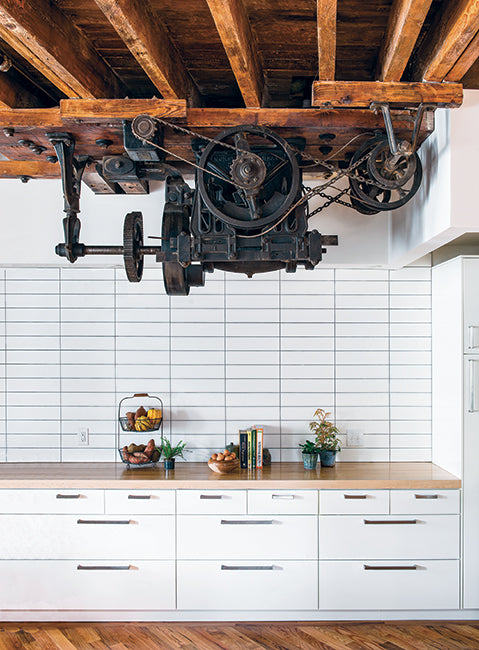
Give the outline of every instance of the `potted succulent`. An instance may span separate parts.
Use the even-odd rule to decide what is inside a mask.
[[[321,466],[331,467],[335,465],[336,457],[336,453],[340,451],[340,441],[337,436],[339,429],[331,422],[326,419],[331,415],[318,407],[314,414],[318,421],[313,421],[309,423],[310,430],[316,435],[315,444],[320,454]]]
[[[164,459],[164,470],[174,469],[175,465],[175,458],[178,456],[184,459],[183,452],[189,450],[185,450],[186,444],[181,441],[174,446],[171,443],[166,437],[162,436],[161,439],[161,444],[159,448]]]
[[[317,465],[318,455],[319,451],[315,441],[306,440],[306,443],[300,443],[299,445],[302,450],[303,461],[304,469],[315,469]]]

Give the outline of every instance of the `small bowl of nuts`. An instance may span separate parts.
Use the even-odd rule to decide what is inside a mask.
[[[216,453],[212,454],[208,462],[209,468],[213,471],[220,474],[226,474],[231,472],[238,468],[240,464],[239,460],[236,456],[235,452],[231,452],[227,450],[222,451],[224,452]]]

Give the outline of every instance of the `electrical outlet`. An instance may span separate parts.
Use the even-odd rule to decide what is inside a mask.
[[[77,437],[77,445],[80,446],[88,446],[89,444],[89,428],[81,428],[78,430]]]
[[[361,432],[355,431],[351,431],[347,433],[347,446],[350,447],[357,447],[362,445],[363,443],[363,433]]]

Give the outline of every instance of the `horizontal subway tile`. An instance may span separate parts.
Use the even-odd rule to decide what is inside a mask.
[[[115,269],[88,268],[76,266],[74,267],[64,267],[60,269],[60,274],[62,281],[69,281],[67,280],[83,282],[84,281],[93,282],[109,280],[112,281],[115,277]]]
[[[431,448],[431,436],[426,434],[405,434],[401,435],[391,435],[391,448],[395,449],[408,448],[410,449],[415,448]]]
[[[6,342],[8,350],[58,350],[60,343],[60,336],[37,336],[31,335],[29,336],[8,336]]]
[[[125,295],[120,294],[116,296],[116,308],[125,310],[129,309],[136,310],[145,310],[147,314],[150,309],[167,309],[169,306],[169,297],[165,295],[160,295],[156,293],[146,295],[142,294],[132,295],[131,294]]]
[[[250,421],[256,421],[278,419],[279,415],[279,407],[273,406],[253,406],[247,408],[248,417]],[[243,415],[246,407],[242,406],[235,407],[233,406],[226,407],[226,419],[237,419]]]
[[[408,351],[413,350],[426,351],[430,351],[431,347],[432,341],[430,337],[391,337],[390,342],[390,349],[393,351]]]
[[[102,349],[98,350],[88,350],[62,350],[61,355],[62,363],[69,364],[113,364],[115,361],[115,354],[113,349],[107,350]]]
[[[401,406],[431,406],[431,394],[423,392],[423,393],[416,392],[404,393],[406,392],[399,393],[391,392],[390,398],[390,402],[392,407]]]
[[[432,453],[431,448],[419,449],[415,448],[409,449],[391,449],[390,456],[391,462],[416,462],[421,461],[426,462],[430,462],[432,458]]]
[[[224,357],[225,355],[223,350],[201,350],[183,351],[171,350],[171,366],[184,364],[187,365],[195,364],[202,365],[220,365],[224,364]]]
[[[242,309],[247,310],[266,309],[277,310],[279,307],[279,294],[254,294],[250,295],[234,294],[230,295],[226,294],[226,306],[227,310],[232,309]],[[254,321],[254,311],[252,311],[251,317]]]
[[[47,435],[60,434],[60,418],[58,417],[51,420],[46,419],[42,420],[34,418],[32,419],[26,419],[26,414],[24,414],[23,419],[15,418],[8,421],[7,426],[8,434],[25,434],[30,435],[34,429],[35,434],[39,435],[43,434]]]
[[[347,322],[362,323],[373,323],[388,322],[388,309],[356,309],[352,310],[344,309],[336,309],[336,322],[341,323]]]
[[[388,309],[389,305],[389,295],[360,295],[337,295],[335,303],[337,309]]]
[[[294,406],[281,406],[281,416],[283,420],[302,420],[309,423],[312,420],[314,412],[318,407],[317,403],[313,406],[306,405]],[[324,403],[320,405],[325,411],[330,412],[334,411],[332,405],[324,404]]]
[[[431,302],[431,298],[430,294],[418,295],[408,295],[392,294],[390,297],[390,306],[391,310],[427,310],[430,315]]]
[[[320,323],[316,322],[306,323],[297,322],[291,323],[287,323],[281,322],[281,333],[283,337],[334,337],[334,322],[326,323]]]
[[[163,365],[169,363],[170,352],[167,350],[153,350],[116,350],[116,364],[132,364],[134,365],[141,364],[147,365],[152,364]]]
[[[381,365],[372,365],[362,364],[352,365],[347,364],[336,366],[336,377],[339,379],[388,379],[390,370],[389,366],[385,364]]]
[[[336,351],[375,351],[377,350],[382,351],[389,349],[389,339],[386,337],[338,337],[336,340]]]
[[[432,429],[431,420],[427,419],[428,420],[392,420],[390,425],[391,435],[411,434],[413,432],[416,434],[431,434]]]
[[[138,321],[142,322],[146,321],[151,324],[156,323],[169,323],[170,317],[170,313],[169,309],[156,308],[158,309],[153,308],[146,310],[141,310],[141,316],[137,309],[125,309],[117,308],[116,310],[108,311],[109,314],[115,317],[116,323],[132,323],[136,324]],[[99,312],[98,317],[95,317],[95,321],[101,319],[101,315]]]
[[[262,337],[257,338],[253,337],[227,337],[225,342],[221,341],[222,345],[226,345],[227,352],[232,351],[278,351],[280,342],[278,338]]]
[[[44,449],[60,448],[61,442],[60,434],[48,434],[44,433],[42,434],[8,434],[7,443],[8,449],[17,448],[27,448]]]
[[[422,420],[431,420],[431,410],[430,406],[391,406],[390,412],[391,420],[415,420],[413,419]]]
[[[180,365],[172,365],[170,369],[171,377],[172,379],[205,378],[205,379],[212,378],[222,378],[225,374],[225,369],[224,364],[211,365],[205,364],[194,365],[188,364],[184,364]]]
[[[276,365],[279,363],[279,350],[246,350],[242,351],[238,350],[226,350],[226,363],[234,365],[237,364],[243,364],[252,366],[269,364]],[[254,372],[253,368],[250,372]]]
[[[398,281],[430,281],[431,277],[431,267],[416,267],[408,266],[397,270],[390,271],[390,278],[391,282]]]
[[[60,303],[58,294],[31,294],[7,294],[5,300],[5,305],[8,312],[10,309],[27,308],[34,308],[38,307],[43,309],[48,308],[57,311]]]
[[[114,337],[114,324],[112,320],[111,322],[82,322],[78,323],[74,322],[62,322],[60,325],[60,330],[62,338],[75,337]]]
[[[408,365],[397,365],[390,366],[390,374],[391,380],[396,379],[431,379],[432,373],[431,365],[410,364]]]
[[[431,379],[415,379],[406,378],[402,379],[391,379],[390,386],[391,393],[431,393]]]
[[[40,364],[59,364],[60,360],[60,354],[58,349],[54,350],[6,350],[6,364],[25,364],[29,365]]]
[[[282,283],[297,282],[297,281],[304,282],[329,281],[333,281],[334,279],[335,270],[331,268],[326,268],[321,265],[311,269],[298,268],[294,274],[288,273],[284,270],[280,270],[279,275]]]
[[[401,295],[414,296],[419,294],[426,295],[431,295],[431,282],[427,281],[398,281],[400,280],[390,283],[390,291],[391,295]]]
[[[341,452],[338,455],[337,462],[389,462],[389,452],[388,448],[380,449],[375,449],[359,447],[353,448],[343,448]]]
[[[389,420],[389,410],[388,406],[361,406],[359,402],[356,406],[338,406],[336,409],[336,420],[359,420],[363,419],[376,420],[382,420],[386,421]]]
[[[322,403],[333,403],[334,399],[334,393],[330,392],[303,392],[299,393],[285,393],[281,395],[281,407],[296,406],[307,406],[315,409],[317,404]]]
[[[60,462],[61,456],[61,452],[59,448],[47,448],[43,449],[35,448],[28,448],[24,447],[18,448],[9,447],[7,451],[7,458],[8,462],[30,462],[34,463],[45,462]]]
[[[278,379],[280,374],[278,364],[260,364],[252,366],[247,364],[241,365],[236,365],[232,363],[228,363],[224,368],[226,379],[247,378],[252,377],[257,378]]]
[[[363,378],[359,379],[336,379],[336,391],[339,393],[353,393],[360,392],[383,393],[389,392],[389,382],[387,378],[383,379],[378,379]]]
[[[87,323],[105,322],[109,323],[113,323],[115,318],[115,314],[114,310],[110,309],[77,308],[78,307],[67,308],[62,305],[61,314],[61,319],[62,323],[73,323],[77,324],[86,322]]]
[[[431,323],[391,323],[390,328],[390,335],[393,337],[431,337]]]
[[[350,392],[346,393],[336,392],[336,407],[338,408],[344,406],[379,406],[388,406],[389,402],[389,393],[361,392]]]
[[[381,323],[363,323],[352,322],[348,323],[336,323],[336,337],[385,337],[389,336],[389,326],[387,322]]]
[[[149,336],[127,337],[122,337],[118,336],[112,341],[117,351],[162,351],[169,350],[170,346],[170,340],[168,336]]]
[[[46,322],[59,323],[60,316],[58,308],[12,308],[5,310],[5,318],[7,323],[24,322],[32,323],[39,322]]]
[[[315,295],[308,298],[301,294],[299,295],[282,295],[281,300],[281,307],[283,310],[288,309],[298,309],[301,314],[303,310],[318,309],[325,310],[334,309],[334,295],[325,294]]]
[[[223,406],[225,403],[225,396],[224,392],[198,392],[194,393],[172,392],[170,400],[172,408],[181,407],[210,407],[208,406],[214,407]]]
[[[175,323],[186,323],[190,322],[195,323],[199,323],[216,322],[223,323],[224,317],[224,309],[175,309],[171,311],[171,324],[172,332],[175,332]]]
[[[336,419],[335,422],[341,433],[346,435],[349,433],[359,433],[365,435],[389,435],[389,420],[371,420],[364,418],[357,420]]]
[[[309,392],[313,391],[319,393],[334,393],[334,378],[286,378],[281,378],[281,391],[283,395],[290,393],[294,393]]]
[[[431,363],[431,351],[419,351],[415,350],[411,351],[400,351],[392,350],[390,353],[390,361],[391,365],[427,365]]]
[[[5,269],[5,275],[7,282],[10,280],[22,280],[27,281],[33,284],[35,281],[52,280],[58,280],[60,273],[58,268],[43,268],[39,267],[31,268],[27,267],[25,268],[11,268]]]
[[[250,407],[258,406],[271,407],[279,406],[280,402],[280,397],[278,392],[263,392],[259,393],[230,393],[226,394],[226,404],[227,408],[239,406],[244,408],[243,409],[249,412]]]
[[[62,277],[61,284],[61,289],[62,297],[69,294],[74,295],[82,295],[86,294],[89,295],[93,294],[112,295],[115,287],[113,278],[106,280],[97,279],[93,280],[67,279]]]
[[[282,281],[281,286],[281,294],[283,297],[289,295],[299,295],[316,297],[334,294],[334,282],[331,280],[314,280],[307,282],[299,280]]]
[[[317,366],[313,365],[303,365],[298,363],[281,367],[281,377],[284,379],[330,379],[334,377],[335,368],[333,364]]]
[[[290,351],[286,350],[281,352],[281,360],[283,365],[294,365],[298,364],[309,365],[330,365],[334,363],[334,351]]]
[[[84,295],[62,294],[62,308],[72,308],[77,309],[80,311],[84,309],[90,309],[94,308],[99,310],[106,309],[110,310],[114,308],[115,302],[114,296],[111,294],[104,295],[88,294]]]
[[[134,322],[119,322],[115,324],[115,335],[119,337],[129,337],[134,338],[154,336],[163,337],[168,337],[170,333],[170,329],[169,322],[146,322],[143,320],[138,320]],[[105,324],[96,324],[94,325],[105,326]]]
[[[385,282],[388,280],[388,271],[380,269],[344,269],[338,268],[335,272],[335,277],[337,282],[345,281],[362,282],[371,282],[369,281],[378,282],[376,281]]]
[[[334,350],[335,340],[331,337],[301,337],[282,337],[280,345],[283,351],[329,351]]]
[[[310,308],[301,310],[295,309],[291,309],[281,308],[281,320],[282,324],[295,323],[299,323],[303,324],[308,323],[334,323],[334,309],[315,309],[310,306]]]
[[[336,280],[335,286],[336,294],[339,295],[343,294],[356,295],[364,294],[367,295],[377,295],[379,294],[388,295],[388,281],[346,281]]]
[[[344,351],[338,350],[336,353],[336,364],[343,365],[356,364],[361,365],[365,364],[372,365],[382,365],[387,366],[389,362],[389,352],[386,350],[356,350]]]

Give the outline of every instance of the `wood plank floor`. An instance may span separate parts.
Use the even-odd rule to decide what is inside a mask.
[[[479,622],[422,622],[415,622],[289,623],[268,622],[254,623],[32,623],[10,623],[0,624],[0,650],[161,650],[256,650],[260,649],[293,650],[479,650]]]

